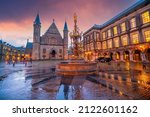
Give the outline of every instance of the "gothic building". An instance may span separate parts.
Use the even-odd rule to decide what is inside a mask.
[[[41,36],[41,24],[39,14],[36,17],[36,18],[33,25],[34,29],[33,34],[33,41],[32,58],[34,60],[39,60],[62,59],[67,59],[68,57],[68,27],[66,21],[65,23],[63,33],[63,38],[61,35],[56,25],[54,20],[46,32]]]

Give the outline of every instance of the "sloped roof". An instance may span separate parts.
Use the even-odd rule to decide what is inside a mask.
[[[38,13],[34,22],[34,24],[41,24],[40,19],[40,17]]]
[[[68,29],[67,22],[65,20],[64,30],[68,31]]]
[[[46,39],[50,39],[55,38],[56,39],[58,44],[62,44],[63,42],[62,36],[61,35],[54,21],[53,22],[45,33],[41,38],[41,42],[42,44],[46,44],[45,38]]]
[[[136,3],[122,12],[117,15],[102,25],[102,29],[103,28],[109,25],[122,18],[123,17],[124,17],[129,14],[137,10],[146,5],[150,3],[150,0],[140,0],[140,1]]]
[[[96,25],[96,24],[93,26],[88,30],[83,34],[85,34],[89,32],[90,30],[95,29],[101,29],[113,23],[122,18],[135,11],[139,9],[144,6],[145,6],[150,3],[150,0],[140,0],[140,1],[136,3],[122,12],[117,15],[103,24],[101,25]]]
[[[53,22],[48,29],[44,35],[49,34],[56,34],[60,36],[61,36],[59,31],[54,21]]]
[[[15,47],[16,49],[21,51],[25,51],[25,48],[21,46],[22,47]]]
[[[33,47],[33,43],[31,42],[27,42],[26,47],[26,49],[32,49]]]
[[[84,35],[93,29],[101,29],[102,26],[100,25],[94,24],[92,27],[85,32],[84,32],[83,36]]]

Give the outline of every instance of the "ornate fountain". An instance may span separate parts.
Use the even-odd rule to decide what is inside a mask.
[[[82,32],[81,34],[77,25],[77,16],[75,12],[74,17],[74,29],[70,34],[71,43],[72,51],[73,55],[71,60],[68,62],[63,62],[57,65],[57,67],[56,71],[58,75],[82,75],[95,74],[97,71],[97,64],[94,62],[85,62],[83,58],[81,58],[82,51],[81,46],[81,40]]]

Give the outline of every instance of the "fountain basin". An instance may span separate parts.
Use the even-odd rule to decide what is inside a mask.
[[[77,62],[64,62],[57,65],[56,73],[59,75],[83,75],[96,74],[97,70],[97,63],[92,62],[94,63],[89,63],[81,62],[83,63]]]

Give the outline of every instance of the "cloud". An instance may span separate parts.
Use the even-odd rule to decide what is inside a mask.
[[[42,24],[42,33],[44,33],[50,25],[52,23],[52,19],[54,18],[58,27],[59,27],[60,31],[61,32],[62,32],[64,24],[65,19],[67,20],[70,31],[72,31],[73,27],[73,16],[74,12],[76,12],[78,16],[78,24],[79,28],[83,31],[85,31],[91,26],[95,24],[102,24],[123,10],[127,8],[137,1],[138,0],[86,0],[0,0],[0,36],[9,37],[5,35],[7,35],[11,36],[16,33],[16,41],[19,37],[23,37],[23,39],[30,37],[32,38],[33,26],[33,22],[38,11],[39,11]],[[23,40],[21,44],[23,44],[24,42]]]

